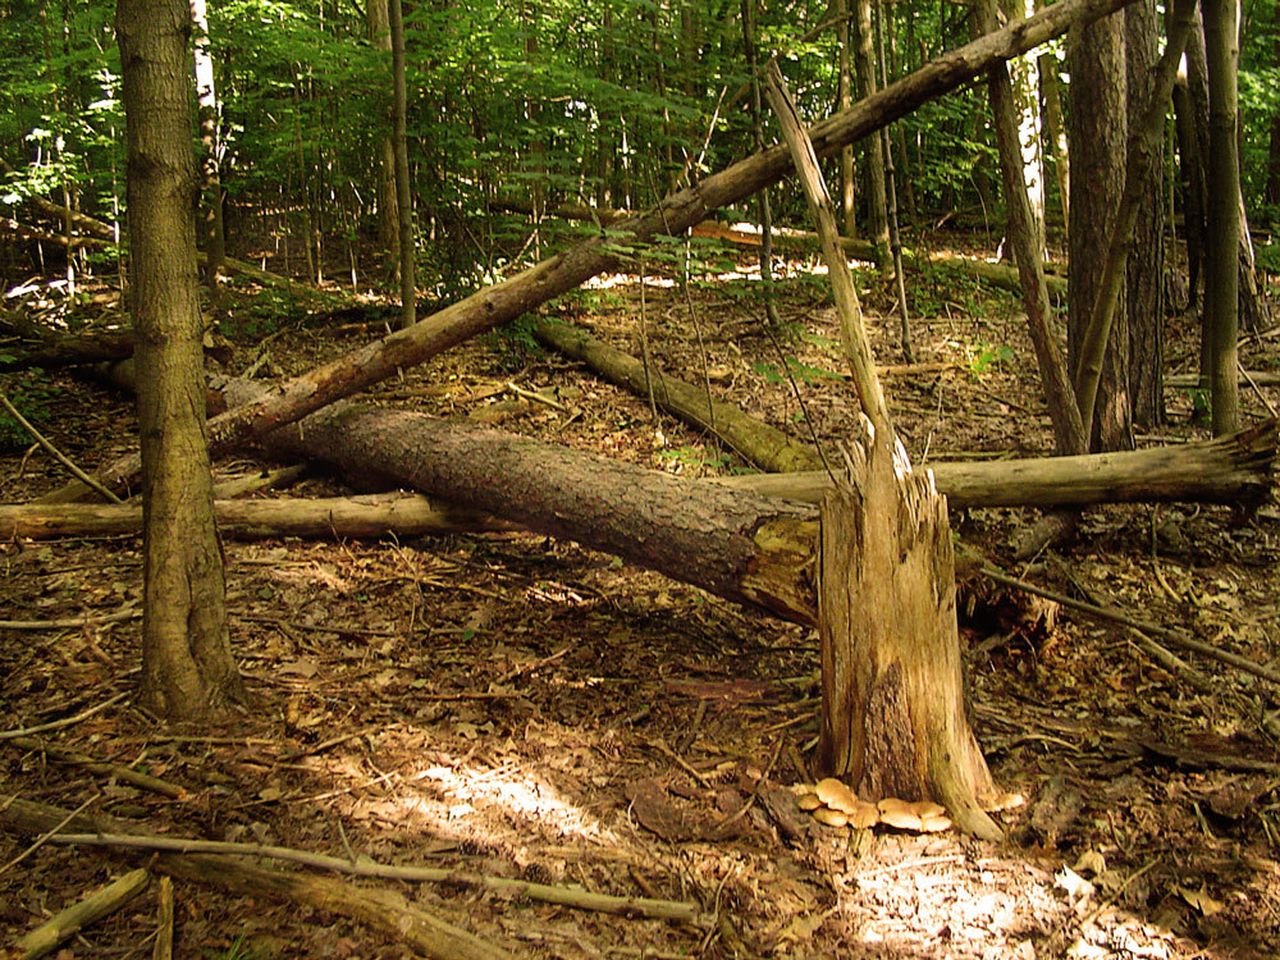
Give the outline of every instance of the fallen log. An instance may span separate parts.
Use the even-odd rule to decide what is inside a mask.
[[[582,329],[566,323],[541,321],[534,328],[535,337],[543,344],[581,361],[611,382],[624,386],[643,397],[650,397],[658,405],[696,427],[712,431],[746,459],[765,471],[780,472],[820,469],[822,460],[812,448],[789,437],[785,433],[746,414],[733,404],[709,398],[705,390],[666,375],[663,371],[590,336]]]
[[[512,525],[475,512],[446,505],[433,504],[426,496],[401,493],[313,499],[293,498],[214,501],[214,510],[221,535],[237,539],[297,537],[375,538],[390,535],[402,537],[513,529]],[[142,517],[142,504],[38,504],[0,505],[0,540],[103,536],[140,533]]]
[[[147,864],[156,872],[195,882],[208,883],[240,896],[257,897],[303,905],[365,923],[408,945],[420,955],[441,960],[498,960],[512,956],[505,950],[410,903],[395,890],[362,888],[339,880],[252,865],[243,859],[204,854],[169,854],[150,857]],[[0,827],[23,837],[70,831],[89,833],[135,833],[136,825],[109,816],[77,813],[17,798],[8,798],[0,807]]]
[[[1099,454],[983,462],[941,462],[925,465],[935,473],[935,482],[953,507],[1012,506],[1048,507],[1105,503],[1183,501],[1227,504],[1249,508],[1260,506],[1272,497],[1272,470],[1276,459],[1278,419],[1268,419],[1240,433],[1181,445]],[[710,482],[761,494],[817,504],[831,484],[825,473],[812,472],[715,478]]]
[[[1261,387],[1271,387],[1280,386],[1280,372],[1274,371],[1241,371],[1241,377],[1242,381]],[[1164,384],[1166,388],[1187,389],[1195,389],[1201,387],[1201,380],[1199,374],[1176,374],[1164,377]]]
[[[984,260],[933,252],[923,253],[904,247],[901,252],[905,262],[916,268],[927,265],[970,274],[1001,288],[1021,292],[1020,279],[1016,268],[1001,263],[992,263]],[[689,227],[692,237],[720,240],[742,246],[759,247],[762,242],[759,228],[749,225],[730,224],[714,220],[704,220]],[[552,215],[569,220],[596,223],[603,227],[612,227],[635,215],[632,211],[590,207],[578,204],[561,204],[548,211]],[[775,226],[771,232],[772,242],[779,248],[816,247],[819,242],[817,233]],[[837,241],[845,252],[854,259],[876,263],[885,255],[873,242],[860,238],[840,237]],[[499,200],[490,204],[495,209],[533,215],[533,205],[527,201],[513,200]],[[1046,286],[1055,297],[1066,297],[1067,279],[1046,273]]]
[[[29,345],[22,344],[0,353],[0,372],[8,372],[31,367],[39,367],[48,369],[123,359],[132,356],[134,345],[133,333],[126,331],[106,331],[92,334],[53,336]]]
[[[616,236],[594,237],[501,283],[495,284],[406,328],[282,384],[253,402],[213,418],[208,425],[209,446],[217,453],[251,436],[260,436],[511,320],[615,266],[629,252]],[[829,154],[908,114],[923,103],[957,88],[995,63],[1023,53],[1066,32],[1075,23],[1091,21],[1122,8],[1133,0],[1062,0],[1033,15],[939,57],[918,70],[813,127],[809,134],[819,155]],[[649,213],[616,226],[641,243],[661,233],[678,232],[705,219],[711,211],[751,195],[786,176],[792,169],[787,147],[779,145],[749,157],[670,196]],[[137,477],[141,461],[134,455],[102,468],[97,477],[107,486],[124,487]],[[83,486],[74,483],[44,498],[48,503],[76,499],[87,494]]]

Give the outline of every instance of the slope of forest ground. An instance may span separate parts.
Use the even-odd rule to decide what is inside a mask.
[[[130,818],[147,833],[264,843],[700,904],[708,920],[697,925],[594,913],[443,885],[400,886],[412,902],[522,957],[1266,957],[1280,954],[1280,697],[1256,678],[1201,661],[1213,688],[1204,692],[1157,664],[1127,631],[1041,606],[1039,620],[962,617],[976,730],[998,784],[1027,802],[999,816],[1010,841],[998,846],[951,834],[861,833],[820,827],[793,808],[789,786],[811,780],[819,656],[813,634],[572,544],[507,532],[378,542],[268,541],[226,542],[232,640],[253,699],[249,708],[216,729],[166,731],[122,700],[46,737],[48,743],[140,769],[186,789],[174,801],[0,739],[0,794]],[[1013,510],[952,511],[955,530],[1007,568],[1040,584],[1119,607],[1273,665],[1280,650],[1280,514],[1186,505],[1090,510],[1077,542],[1017,566],[1009,544],[1035,513]],[[638,356],[642,323],[653,360],[773,423],[831,444],[847,432],[855,412],[822,279],[799,270],[779,285],[782,331],[766,336],[746,284],[728,281],[694,287],[605,277],[552,309]],[[464,346],[370,392],[375,401],[488,423],[691,477],[742,467],[714,442],[534,344],[520,328]],[[912,279],[917,369],[886,380],[891,405],[915,461],[1043,454],[1052,445],[1016,300],[948,274]],[[128,620],[64,629],[0,629],[0,725],[14,730],[73,715],[133,689],[138,664],[137,625]],[[177,883],[181,957],[410,957],[394,937],[328,914]],[[141,596],[140,540],[131,536],[3,545],[0,618],[46,622],[136,610]],[[29,843],[0,833],[0,940],[6,942],[143,857],[45,844],[15,863]],[[81,465],[101,463],[135,443],[132,405],[120,394],[61,375],[46,380],[47,434]],[[377,325],[282,322],[236,298],[228,373],[246,369],[269,331],[267,372],[296,373],[378,334]],[[144,896],[63,948],[65,956],[150,956],[155,907]],[[46,454],[18,451],[0,460],[0,501],[26,501],[66,479]],[[888,284],[860,277],[880,363],[900,363]],[[1139,443],[1176,443],[1196,435],[1190,393],[1169,392],[1170,424]],[[1169,369],[1194,369],[1194,333],[1173,323]],[[1275,337],[1245,343],[1247,366],[1280,368]],[[347,489],[317,469],[287,495],[333,495]],[[220,477],[254,472],[259,465],[243,453],[217,463]],[[1260,397],[1244,393],[1251,417],[1266,413]],[[513,384],[556,405],[516,395]]]

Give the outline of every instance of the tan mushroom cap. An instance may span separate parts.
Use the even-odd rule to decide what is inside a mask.
[[[818,782],[815,788],[816,795],[829,807],[846,814],[851,813],[855,810],[859,801],[851,789],[843,782],[834,778],[827,778]]]
[[[810,792],[798,796],[797,801],[798,808],[804,811],[813,811],[823,806],[823,802],[817,794]]]
[[[849,822],[852,827],[862,830],[869,829],[875,826],[879,820],[879,812],[875,804],[859,800],[854,804],[854,809],[848,813]]]
[[[921,816],[921,831],[926,833],[941,832],[948,830],[953,826],[952,822],[946,815]]]
[[[877,805],[880,822],[898,829],[918,831],[922,829],[922,822],[920,817],[914,810],[912,804],[897,798],[883,798]]]
[[[945,807],[931,801],[918,801],[910,805],[911,810],[923,819],[934,817],[945,816],[946,812]]]
[[[843,827],[848,825],[849,821],[847,815],[840,811],[826,807],[821,807],[813,811],[813,818],[822,824],[833,827]]]

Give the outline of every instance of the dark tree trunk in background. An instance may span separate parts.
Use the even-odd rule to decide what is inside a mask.
[[[212,512],[212,485],[205,433],[202,325],[197,296],[194,208],[197,180],[191,141],[189,36],[192,16],[185,0],[120,0],[117,16],[127,127],[128,212],[133,271],[133,319],[136,333],[144,497],[144,598],[141,703],[156,714],[174,720],[199,718],[244,695],[227,634],[223,559]]]
[[[865,189],[867,200],[867,233],[870,240],[887,252],[889,242],[883,153],[880,136],[866,139],[863,154],[866,177]],[[854,18],[851,25],[854,38],[854,57],[859,99],[865,99],[875,93],[878,87],[873,43],[872,12],[871,0],[852,0],[854,7]]]
[[[387,135],[378,144],[377,171],[377,235],[379,248],[383,256],[384,276],[398,278],[400,267],[400,226],[396,174],[396,154],[392,135]],[[368,39],[374,48],[389,55],[392,51],[389,4],[387,0],[367,0],[366,15]],[[394,116],[388,116],[390,120],[394,123]]]
[[[848,110],[853,101],[853,88],[852,62],[850,46],[851,32],[849,20],[849,0],[833,0],[833,13],[841,20],[836,28],[838,53],[837,100],[839,111]],[[840,220],[844,237],[857,238],[856,207],[856,179],[853,146],[849,145],[840,150]],[[756,149],[762,148],[758,143]]]
[[[1135,424],[1151,428],[1164,423],[1163,368],[1164,358],[1163,333],[1166,308],[1164,297],[1165,260],[1164,255],[1165,215],[1164,162],[1157,162],[1147,167],[1147,182],[1143,188],[1126,269],[1126,299],[1129,342],[1128,380],[1132,398],[1132,411]],[[1139,0],[1125,10],[1127,110],[1131,125],[1140,122],[1153,94],[1155,66],[1159,58],[1157,43],[1161,23],[1153,0]],[[1155,147],[1163,153],[1164,137]]]
[[[206,279],[209,286],[211,305],[216,312],[220,302],[219,278],[226,257],[220,173],[221,146],[219,134],[219,109],[216,94],[213,64],[209,49],[207,6],[206,0],[191,0],[190,8],[194,31],[194,64],[201,150],[201,180],[206,260]]]
[[[1210,145],[1208,155],[1208,235],[1211,239],[1207,253],[1205,308],[1205,328],[1209,345],[1209,366],[1213,433],[1217,436],[1237,429],[1239,414],[1237,355],[1240,220],[1236,74],[1239,50],[1237,40],[1238,3],[1234,0],[1201,0],[1204,17],[1208,79]]]
[[[407,150],[406,121],[407,105],[405,43],[401,0],[389,0],[388,5],[393,66],[393,145],[395,158],[397,213],[399,228],[399,262],[401,305],[401,328],[407,329],[416,323],[416,257],[412,213],[412,199]]]
[[[1071,32],[1067,41],[1071,99],[1069,137],[1072,167],[1069,236],[1068,359],[1079,397],[1079,352],[1098,294],[1102,263],[1113,230],[1123,188],[1127,129],[1124,56],[1124,16],[1112,15]],[[1082,424],[1092,439],[1092,449],[1114,450],[1132,447],[1130,396],[1126,385],[1128,341],[1124,310],[1118,310],[1109,341],[1093,422]]]

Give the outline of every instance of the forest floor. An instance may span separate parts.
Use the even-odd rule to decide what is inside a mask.
[[[137,536],[3,544],[0,618],[45,622],[45,629],[0,628],[0,726],[17,730],[106,707],[41,736],[46,743],[137,768],[184,788],[174,800],[0,738],[0,806],[8,795],[125,818],[146,833],[269,844],[698,904],[703,920],[686,923],[594,912],[451,885],[349,880],[400,891],[414,904],[522,957],[1242,958],[1280,957],[1280,693],[1252,676],[1203,660],[1207,692],[1155,663],[1127,630],[1042,607],[1038,622],[961,618],[976,731],[997,783],[1027,802],[998,816],[1009,840],[824,828],[794,810],[790,786],[812,781],[818,653],[815,635],[574,544],[512,532],[382,541],[235,541],[226,543],[232,639],[252,704],[216,727],[174,732],[129,705],[139,666],[137,621],[99,619],[141,604],[141,543]],[[1019,566],[1009,544],[1037,514],[1014,509],[953,511],[953,528],[1006,569],[1045,586],[1110,604],[1274,666],[1280,656],[1280,512],[1189,506],[1090,509],[1078,540]],[[641,314],[654,360],[772,423],[831,444],[849,431],[857,407],[843,370],[824,279],[799,271],[779,284],[782,333],[766,337],[748,285],[728,277],[689,289],[625,276],[603,279],[549,309],[638,355]],[[916,361],[936,365],[886,379],[890,404],[914,461],[1040,455],[1052,447],[1021,315],[1014,297],[935,270],[911,286]],[[694,478],[744,466],[715,443],[559,356],[536,351],[519,331],[474,341],[371,391],[376,401],[480,421]],[[319,910],[177,882],[179,957],[412,957],[396,936]],[[6,943],[147,856],[54,845],[0,832],[0,943]],[[46,433],[77,462],[91,467],[133,447],[135,423],[128,398],[62,374],[43,379]],[[380,334],[362,324],[264,323],[247,297],[233,310],[231,374],[245,370],[270,331],[268,373],[297,373]],[[156,923],[153,893],[81,933],[58,956],[149,957]],[[49,456],[20,449],[0,459],[0,502],[29,500],[66,480]],[[859,279],[880,363],[901,363],[888,286],[868,271]],[[1168,391],[1169,425],[1137,438],[1142,446],[1200,437],[1188,391]],[[1194,369],[1193,336],[1172,320],[1169,371]],[[1247,341],[1248,367],[1280,369],[1280,338]],[[346,488],[317,469],[287,495],[335,495]],[[244,454],[218,462],[219,477],[257,472],[261,464]],[[509,384],[555,397],[558,407],[517,397]],[[1244,392],[1249,419],[1267,415],[1259,394]],[[48,621],[88,618],[83,627],[52,629]]]

